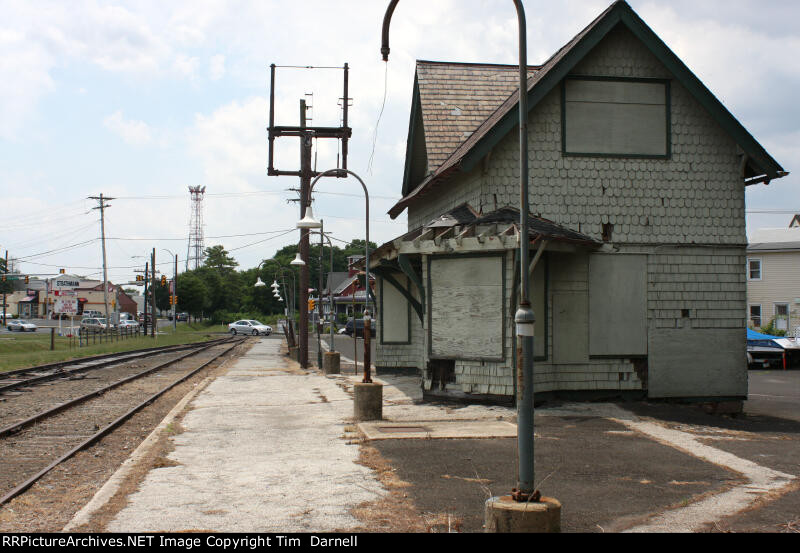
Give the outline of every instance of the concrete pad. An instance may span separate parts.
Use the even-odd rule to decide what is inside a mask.
[[[485,421],[434,421],[393,423],[385,422],[366,422],[358,424],[359,428],[369,440],[406,439],[442,439],[475,438],[511,438],[517,436],[517,425],[504,421]]]

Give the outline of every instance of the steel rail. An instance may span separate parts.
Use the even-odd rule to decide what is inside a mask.
[[[119,426],[139,411],[153,402],[166,392],[194,375],[239,345],[243,339],[195,369],[169,385],[147,399],[72,449],[30,478],[13,489],[0,499],[1,506],[25,491],[54,468],[80,451],[94,444]]]
[[[106,359],[111,357],[129,354],[134,354],[162,350],[167,350],[171,348],[181,348],[203,343],[204,342],[196,342],[192,344],[185,344],[162,346],[158,346],[111,353],[102,354],[55,362],[31,367],[10,370],[4,372],[0,372],[0,378],[10,375],[22,374],[26,372],[35,371],[42,371],[46,370],[57,369],[64,366]]]
[[[51,373],[0,385],[0,393],[26,386],[102,368],[132,360],[185,350],[204,347],[205,345],[222,343],[227,339],[223,338],[215,340],[175,346],[167,346],[149,349],[143,352],[139,350],[131,355],[124,355],[128,352],[122,352],[103,357],[106,361],[72,369],[55,370]],[[35,367],[18,371],[12,373],[17,375],[29,372],[38,372],[42,370],[52,370]],[[62,367],[70,364],[75,365],[86,363],[86,358],[61,364]],[[1,373],[0,378],[1,379],[10,373]]]
[[[229,338],[224,341],[219,341],[191,351],[174,359],[162,363],[138,373],[112,383],[106,386],[60,404],[50,409],[38,413],[28,418],[8,426],[4,428],[0,428],[0,438],[9,436],[36,422],[47,418],[69,408],[101,395],[115,388],[179,362],[187,358],[202,352],[215,346],[230,342],[234,338]]]

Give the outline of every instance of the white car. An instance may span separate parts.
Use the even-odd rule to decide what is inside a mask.
[[[119,322],[118,329],[136,329],[140,327],[140,322],[130,319],[126,319]]]
[[[33,332],[37,330],[37,326],[34,324],[21,319],[11,320],[13,321],[8,322],[7,327],[8,331],[12,331],[16,330],[22,332],[30,331]]]
[[[256,320],[241,320],[228,324],[229,332],[233,335],[242,334],[258,336],[259,335],[269,336],[272,332],[272,328]]]

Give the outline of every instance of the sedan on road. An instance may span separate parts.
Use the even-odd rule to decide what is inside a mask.
[[[37,330],[37,326],[34,324],[20,319],[10,321],[7,323],[7,331],[17,331],[24,332],[29,331],[33,332]]]
[[[140,328],[140,323],[137,321],[128,319],[120,321],[118,328],[121,329],[127,329],[134,330]]]
[[[228,325],[229,331],[232,335],[243,334],[247,334],[256,336],[259,335],[269,336],[272,332],[272,328],[256,320],[240,320]]]

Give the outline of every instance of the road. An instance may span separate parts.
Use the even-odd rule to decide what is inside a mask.
[[[745,405],[745,412],[749,415],[772,417],[792,420],[800,422],[800,371],[752,370],[749,373],[749,397]]]

